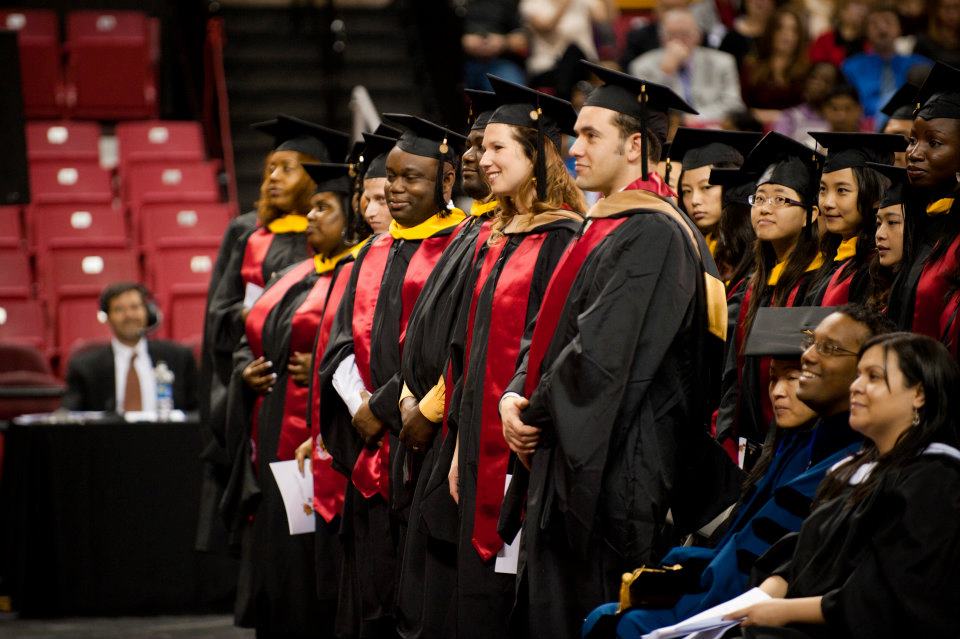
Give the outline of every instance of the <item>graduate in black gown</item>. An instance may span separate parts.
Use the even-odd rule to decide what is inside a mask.
[[[755,268],[746,284],[727,353],[716,426],[716,437],[736,449],[743,437],[748,446],[758,450],[773,415],[765,393],[768,364],[763,358],[744,357],[743,348],[758,308],[770,306],[802,306],[810,284],[823,262],[819,249],[817,230],[819,178],[823,157],[804,145],[777,133],[768,133],[748,155],[741,172],[756,181],[757,189],[751,197],[751,218],[757,237],[753,250]]]
[[[357,218],[350,209],[351,185],[346,164],[317,164],[309,167],[318,189],[308,216],[307,238],[315,255],[284,270],[272,279],[245,319],[245,333],[235,354],[235,372],[230,386],[226,439],[233,466],[222,504],[223,512],[242,538],[241,566],[235,613],[237,625],[257,628],[257,636],[296,637],[333,636],[339,551],[335,518],[318,522],[318,535],[290,535],[283,500],[269,466],[271,462],[292,460],[307,434],[308,386],[314,341],[326,313],[337,274],[352,261],[358,239]],[[319,566],[328,587],[318,596],[315,573],[315,542],[322,546],[325,559]],[[316,495],[324,499],[337,501],[337,495]],[[338,488],[341,496],[346,482],[343,476]],[[314,502],[307,502],[303,507],[313,510]]]
[[[773,561],[788,548],[793,552],[759,587],[774,598],[732,613],[729,618],[742,619],[746,637],[758,638],[898,639],[904,637],[945,638],[957,636],[960,591],[955,584],[960,562],[960,453],[956,431],[960,412],[956,390],[960,385],[960,372],[945,347],[928,337],[905,333],[893,333],[872,338],[861,348],[857,377],[850,389],[850,426],[868,440],[861,452],[838,464],[819,487],[818,504],[797,535],[784,538],[761,561]]]
[[[810,132],[811,137],[828,150],[820,180],[819,208],[825,232],[821,236],[820,241],[825,260],[816,276],[818,281],[812,285],[806,301],[809,305],[838,306],[848,303],[864,303],[869,283],[869,262],[875,252],[876,210],[882,195],[889,186],[889,180],[881,173],[870,167],[869,163],[892,165],[895,153],[906,149],[906,139],[899,135],[851,133]]]
[[[531,636],[576,637],[588,611],[616,596],[622,573],[654,560],[673,538],[665,529],[668,509],[679,531],[696,530],[736,500],[738,479],[735,468],[707,431],[726,330],[725,290],[702,235],[672,201],[672,191],[654,171],[666,133],[668,108],[694,111],[668,88],[584,62],[605,84],[589,95],[576,123],[577,140],[569,151],[576,163],[578,186],[605,194],[605,198],[589,210],[584,228],[553,273],[523,362],[500,403],[505,438],[512,451],[531,468],[528,481],[515,473],[506,499],[511,500],[526,486],[525,508],[503,507],[501,537],[512,540],[521,511],[523,518],[515,625],[517,632]]]
[[[490,235],[477,266],[479,274],[469,294],[461,343],[466,369],[458,384],[458,400],[449,409],[456,414],[456,450],[449,468],[449,490],[459,503],[460,521],[457,557],[456,624],[445,636],[470,637],[507,636],[516,583],[514,572],[498,573],[495,568],[496,557],[505,544],[498,533],[501,504],[512,455],[504,440],[497,405],[516,368],[522,343],[529,340],[549,279],[563,251],[581,226],[584,199],[566,170],[561,155],[563,133],[571,135],[576,113],[568,102],[489,76],[501,106],[492,114],[484,133],[484,152],[480,165],[499,204]]]
[[[423,460],[410,507],[409,520],[397,592],[397,629],[403,637],[446,637],[451,626],[449,617],[457,580],[456,567],[456,534],[459,522],[456,505],[448,491],[447,474],[454,449],[456,424],[445,408],[462,370],[462,364],[450,358],[450,344],[464,328],[457,322],[463,298],[470,291],[475,273],[473,265],[490,232],[490,220],[498,202],[490,199],[489,187],[479,168],[484,128],[497,104],[492,92],[466,90],[470,103],[470,119],[466,147],[461,157],[461,187],[474,200],[467,218],[461,223],[421,291],[407,327],[400,376],[404,382],[400,402],[403,427],[400,434],[401,443],[420,449]]]
[[[418,117],[394,115],[388,118],[406,129],[386,158],[387,198],[393,220],[388,234],[377,236],[360,251],[333,326],[327,350],[319,368],[320,408],[320,433],[337,469],[351,478],[344,507],[343,528],[344,560],[338,624],[350,636],[392,636],[396,633],[394,615],[398,557],[406,524],[403,499],[418,459],[398,450],[400,429],[399,402],[401,389],[398,376],[407,321],[423,286],[465,214],[448,204],[456,177],[457,151],[463,137]]]
[[[309,247],[304,236],[305,218],[315,186],[300,166],[301,161],[325,161],[345,155],[348,138],[345,134],[281,114],[276,119],[253,126],[274,138],[274,149],[267,157],[256,212],[243,215],[232,222],[224,236],[213,277],[210,283],[204,326],[204,337],[200,386],[204,471],[197,539],[197,547],[211,550],[218,525],[216,515],[232,462],[227,454],[224,431],[227,390],[233,370],[233,352],[243,332],[244,313],[255,298],[255,292],[261,289],[273,274],[309,256]]]

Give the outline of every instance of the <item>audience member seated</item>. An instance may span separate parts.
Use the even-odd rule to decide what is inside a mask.
[[[928,59],[919,55],[900,55],[895,50],[895,41],[901,34],[899,17],[895,9],[890,5],[877,5],[870,9],[865,21],[865,34],[869,52],[857,54],[847,59],[841,68],[849,83],[857,89],[865,116],[872,119],[876,116],[880,108],[906,80],[911,67],[930,63]]]
[[[929,13],[929,21],[926,32],[917,34],[913,53],[960,68],[960,0],[935,0],[927,5],[933,7]]]
[[[470,0],[465,3],[464,33],[461,39],[466,58],[465,69],[465,87],[479,90],[490,90],[490,85],[486,78],[488,73],[519,84],[525,83],[525,74],[520,63],[527,52],[528,44],[519,19],[516,0]]]
[[[814,63],[809,69],[804,84],[803,95],[804,101],[798,106],[783,110],[772,126],[772,130],[812,147],[816,144],[815,140],[809,135],[809,131],[828,130],[830,126],[823,114],[824,103],[832,88],[836,83],[840,72],[832,64],[825,62]]]
[[[895,333],[874,337],[860,349],[857,377],[850,387],[850,426],[868,439],[861,451],[834,467],[818,489],[815,508],[798,533],[784,538],[757,562],[758,571],[771,575],[759,587],[773,598],[731,613],[726,619],[741,619],[745,637],[755,639],[832,637],[882,639],[956,637],[960,595],[955,579],[960,565],[956,539],[960,538],[960,454],[957,431],[960,408],[956,391],[960,384],[960,370],[944,346],[931,338],[909,333]]]
[[[671,549],[661,561],[661,566],[679,565],[698,576],[691,591],[673,593],[679,597],[671,608],[639,606],[625,612],[616,624],[615,636],[612,621],[601,617],[616,614],[618,604],[608,604],[595,610],[585,622],[585,634],[596,626],[596,636],[638,637],[657,628],[677,622],[747,591],[752,564],[785,534],[799,530],[808,513],[819,483],[832,467],[861,448],[862,437],[850,428],[850,385],[857,376],[856,354],[871,337],[888,331],[890,323],[876,312],[859,306],[847,306],[836,312],[816,307],[760,310],[746,347],[747,355],[771,356],[769,390],[775,416],[761,456],[746,481],[743,495],[721,532],[709,547],[685,546]]]
[[[776,9],[776,2],[772,0],[744,0],[743,5],[743,14],[737,17],[734,21],[731,29],[723,31],[722,35],[716,31],[708,35],[709,43],[721,51],[732,54],[740,67],[748,55],[755,51],[756,41],[766,30]]]
[[[658,0],[651,20],[642,22],[640,26],[632,28],[626,35],[626,40],[619,62],[621,69],[628,69],[631,62],[642,55],[660,47],[660,26],[659,22],[663,15],[672,10],[688,8],[690,4],[690,0]]]
[[[815,39],[809,47],[808,54],[811,63],[826,62],[838,67],[850,56],[863,52],[865,41],[863,31],[863,24],[869,10],[869,3],[865,0],[841,0],[836,7],[832,28]]]
[[[701,32],[691,11],[684,9],[674,9],[663,15],[660,21],[660,47],[641,56],[632,62],[629,67],[630,74],[655,83],[666,85],[701,113],[699,118],[706,121],[719,122],[732,113],[741,110],[744,106],[741,100],[735,59],[729,54],[699,46]]]
[[[823,116],[828,124],[828,130],[832,132],[869,132],[871,127],[863,121],[863,110],[856,89],[849,84],[840,84],[833,87],[829,92],[824,101],[822,110]]]
[[[611,20],[612,4],[607,0],[520,0],[519,12],[530,33],[530,54],[527,60],[528,85],[532,87],[553,89],[560,98],[569,99],[573,88],[578,81],[588,79],[587,75],[579,61],[583,59],[594,61],[598,58],[594,39],[594,26],[607,24]]]
[[[914,37],[922,33],[926,30],[928,22],[928,0],[899,0],[894,4],[899,17],[903,36]]]
[[[756,51],[746,58],[741,75],[742,93],[744,102],[764,124],[769,125],[776,121],[782,110],[799,105],[803,100],[803,80],[806,76],[809,65],[807,57],[807,34],[801,15],[793,9],[781,8],[772,18],[769,27],[757,41]]]
[[[100,297],[100,307],[113,334],[110,344],[83,349],[69,360],[66,376],[67,391],[63,399],[63,407],[71,410],[124,412],[131,411],[155,411],[157,407],[157,391],[155,367],[163,361],[174,375],[173,388],[174,409],[193,410],[197,407],[196,386],[197,370],[191,349],[169,341],[147,339],[147,334],[159,325],[159,316],[146,288],[139,284],[126,282],[109,285]]]

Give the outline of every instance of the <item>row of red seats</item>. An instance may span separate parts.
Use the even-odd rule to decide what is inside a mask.
[[[159,55],[159,21],[137,11],[77,10],[66,15],[66,40],[61,45],[59,16],[53,10],[1,9],[0,28],[17,31],[25,112],[28,118],[72,117],[98,119],[132,119],[156,117],[158,108],[156,81],[156,66]]]

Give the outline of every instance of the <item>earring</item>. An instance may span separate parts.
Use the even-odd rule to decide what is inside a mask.
[[[920,416],[919,409],[915,407],[914,406],[914,411],[912,423],[912,426],[917,427],[920,423]]]

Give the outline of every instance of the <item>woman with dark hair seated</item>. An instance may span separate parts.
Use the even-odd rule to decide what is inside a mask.
[[[759,587],[772,598],[731,613],[727,619],[742,619],[746,637],[754,639],[788,638],[900,639],[904,637],[956,638],[960,593],[955,580],[960,566],[960,458],[957,434],[960,405],[956,392],[960,385],[960,370],[943,345],[930,338],[910,333],[894,333],[874,337],[861,347],[857,378],[851,386],[850,426],[867,438],[863,450],[836,465],[818,489],[818,505],[797,534],[786,537],[757,563],[775,562],[791,547],[792,552]]]
[[[889,302],[890,289],[903,264],[910,261],[904,254],[904,247],[910,244],[909,238],[905,237],[907,225],[904,220],[904,199],[909,188],[905,169],[897,166],[884,166],[868,163],[873,168],[885,174],[892,181],[879,203],[876,214],[875,251],[868,266],[869,280],[866,303],[886,313]]]

